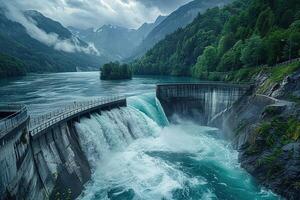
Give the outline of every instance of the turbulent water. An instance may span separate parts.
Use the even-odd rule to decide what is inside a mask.
[[[85,190],[79,199],[86,200],[136,200],[140,199],[151,200],[161,200],[176,199],[181,200],[196,199],[235,199],[240,200],[245,199],[278,199],[275,195],[257,186],[251,176],[241,169],[237,160],[237,152],[231,149],[228,143],[219,138],[220,133],[217,129],[199,126],[189,122],[182,122],[177,125],[169,125],[156,99],[151,95],[144,95],[130,98],[128,108],[117,109],[100,114],[94,114],[91,119],[85,119],[80,123],[76,124],[80,137],[81,144],[92,166],[93,172],[92,179],[86,186]]]
[[[44,114],[59,107],[71,102],[114,95],[124,95],[131,96],[128,100],[129,107],[93,115],[90,119],[84,119],[76,125],[80,138],[81,145],[86,154],[93,171],[92,180],[86,184],[85,189],[79,199],[86,200],[138,200],[142,199],[149,200],[164,200],[175,199],[179,200],[202,199],[235,199],[240,200],[249,199],[277,199],[278,197],[258,186],[248,173],[240,168],[237,158],[238,153],[232,149],[228,143],[218,137],[223,134],[214,128],[204,127],[183,121],[176,125],[170,125],[159,103],[154,94],[156,83],[167,82],[180,82],[195,81],[186,78],[152,77],[137,77],[129,81],[100,81],[98,72],[85,73],[33,74],[26,77],[0,81],[0,94],[2,102],[10,102],[23,103],[27,105],[31,115]]]

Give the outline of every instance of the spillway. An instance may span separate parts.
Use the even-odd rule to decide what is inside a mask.
[[[209,82],[205,82],[201,83],[173,84],[165,84],[157,85],[156,93],[158,98],[159,99],[166,114],[172,121],[176,121],[176,117],[184,118],[195,121],[200,124],[206,125],[218,114],[226,109],[230,108],[235,102],[252,89],[251,85],[244,85],[228,84]]]
[[[277,199],[278,197],[258,186],[249,174],[239,167],[238,154],[226,141],[220,139],[221,133],[218,129],[202,126],[186,121],[182,121],[178,124],[169,124],[167,118],[154,94],[147,94],[130,98],[128,102],[128,107],[113,110],[99,114],[94,114],[89,118],[85,118],[75,125],[79,138],[80,144],[92,168],[92,178],[85,186],[84,190],[78,199],[85,200],[129,200],[142,199],[146,200],[199,199]]]

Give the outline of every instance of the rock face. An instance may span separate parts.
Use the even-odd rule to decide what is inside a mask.
[[[300,71],[297,72],[287,77],[286,77],[280,85],[279,83],[277,90],[272,91],[271,95],[276,98],[288,98],[292,97],[296,98],[300,98]]]
[[[300,108],[299,103],[285,100],[289,98],[291,94],[296,95],[299,93],[300,78],[300,72],[297,72],[292,75],[285,78],[283,82],[273,86],[267,91],[267,95],[257,95],[255,90],[253,93],[254,95],[245,96],[233,105],[232,108],[224,112],[212,121],[211,125],[222,129],[225,134],[226,138],[232,141],[233,145],[239,152],[239,158],[242,167],[246,169],[251,174],[263,185],[277,193],[288,199],[300,199],[300,119]]]
[[[232,106],[232,108],[226,111],[219,116],[212,120],[209,125],[217,127],[223,130],[224,134],[225,134],[225,138],[233,140],[234,146],[238,149],[244,145],[247,141],[250,136],[251,138],[251,131],[254,129],[253,124],[259,123],[264,112],[265,107],[274,104],[275,100],[266,96],[257,95],[249,96],[244,96],[237,102]]]

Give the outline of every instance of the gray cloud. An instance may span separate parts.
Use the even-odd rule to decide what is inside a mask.
[[[192,0],[5,0],[8,2],[14,2],[19,8],[24,10],[29,9],[37,10],[47,16],[60,22],[66,26],[74,26],[78,28],[99,27],[105,24],[110,24],[134,28],[138,27],[145,22],[152,22],[160,15],[166,15],[173,11],[181,5],[182,5]]]
[[[136,0],[142,3],[148,7],[158,7],[161,11],[163,13],[168,14],[176,9],[180,6],[192,0]],[[128,0],[124,0],[126,1]]]
[[[5,13],[8,18],[13,21],[15,21],[23,25],[25,28],[28,34],[33,38],[47,45],[52,47],[57,50],[67,52],[82,52],[88,54],[99,54],[98,50],[91,44],[88,45],[90,46],[84,47],[80,46],[80,43],[77,38],[73,37],[73,38],[63,40],[59,39],[58,35],[54,33],[47,33],[41,29],[37,27],[36,22],[32,19],[28,19],[28,18],[24,16],[23,12],[19,10],[17,6],[12,2],[8,2],[6,1],[0,0],[0,4],[2,2],[3,5],[6,9]]]

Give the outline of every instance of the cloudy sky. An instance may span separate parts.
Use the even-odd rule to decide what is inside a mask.
[[[37,10],[45,15],[60,22],[65,26],[74,26],[78,28],[84,28],[95,27],[97,28],[105,24],[110,24],[122,26],[130,28],[137,28],[145,22],[152,22],[160,15],[167,15],[182,5],[192,0],[6,0],[14,3],[20,10],[33,9]]]

